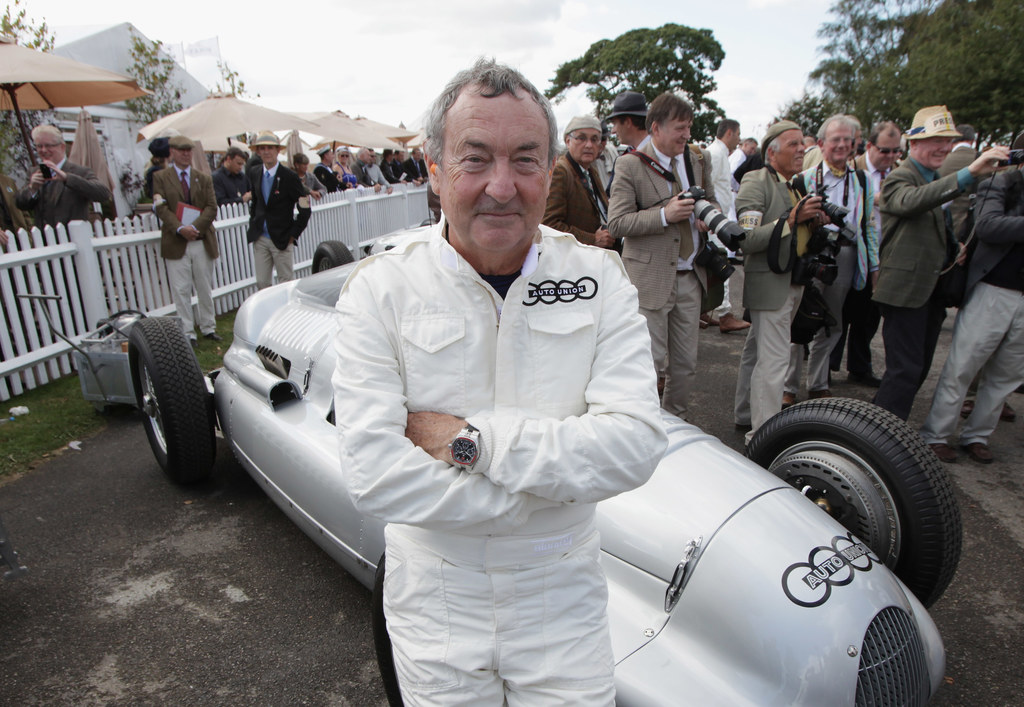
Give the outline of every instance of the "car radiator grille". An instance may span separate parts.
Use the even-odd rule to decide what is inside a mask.
[[[930,683],[923,647],[917,628],[910,615],[899,607],[888,607],[875,616],[867,630],[862,646],[857,685],[856,707],[922,707],[928,702]]]

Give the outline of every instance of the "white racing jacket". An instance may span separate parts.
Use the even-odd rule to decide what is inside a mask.
[[[520,276],[511,286],[504,301],[442,237],[443,222],[428,233],[360,263],[347,280],[337,306],[342,321],[336,341],[337,367],[333,379],[341,461],[351,499],[360,511],[387,521],[472,536],[529,535],[560,530],[592,519],[595,503],[645,483],[662,457],[667,441],[661,422],[648,331],[638,309],[637,294],[618,259],[608,251],[578,243],[574,237],[541,226]],[[481,456],[471,473],[435,459],[404,436],[407,412],[432,411],[464,417],[481,432]]]

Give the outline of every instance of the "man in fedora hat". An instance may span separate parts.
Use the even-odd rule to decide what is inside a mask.
[[[213,262],[220,254],[213,223],[217,215],[217,204],[212,178],[191,166],[193,143],[188,137],[178,135],[169,139],[170,166],[153,175],[154,210],[161,223],[161,256],[165,259],[173,300],[185,333],[193,347],[197,346],[191,298],[194,286],[197,295],[200,333],[207,339],[220,342],[221,338],[215,331],[216,325],[213,301],[211,293]]]
[[[311,214],[309,197],[301,180],[295,173],[278,162],[278,155],[284,147],[273,132],[263,131],[251,145],[263,164],[250,168],[248,175],[253,194],[247,241],[253,244],[257,288],[263,289],[271,285],[273,270],[276,269],[279,283],[293,279],[293,247],[309,221]],[[297,206],[298,214],[294,213]]]
[[[980,177],[993,173],[1009,153],[1005,146],[992,147],[967,166],[942,178],[938,172],[959,133],[947,107],[940,105],[919,109],[906,136],[909,143],[909,157],[884,180],[881,194],[882,232],[879,254],[880,268],[873,300],[879,304],[883,318],[882,334],[885,347],[886,370],[873,402],[905,420],[909,417],[916,393],[929,371],[942,323],[946,317],[945,304],[936,292],[940,271],[951,262],[956,249],[952,226],[942,205],[969,188]]]
[[[612,111],[605,119],[612,124],[612,129],[620,143],[634,149],[639,149],[649,142],[650,138],[646,124],[647,108],[646,98],[641,94],[633,91],[624,91],[616,96],[613,102]]]

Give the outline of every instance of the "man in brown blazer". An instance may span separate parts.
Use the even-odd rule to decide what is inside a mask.
[[[31,174],[28,185],[19,192],[16,199],[18,208],[28,211],[34,211],[35,225],[41,229],[45,225],[54,226],[74,220],[88,220],[91,203],[111,201],[112,195],[108,188],[102,184],[91,169],[69,162],[66,158],[66,145],[59,129],[51,125],[40,125],[32,130],[32,137],[41,166]],[[43,166],[50,175],[44,177]]]
[[[161,222],[161,255],[166,261],[168,276],[177,313],[182,322],[183,328],[194,348],[197,344],[191,301],[193,285],[197,294],[200,331],[204,338],[215,341],[222,340],[215,330],[216,325],[211,288],[213,264],[219,253],[213,222],[217,215],[217,203],[211,177],[191,167],[193,143],[188,137],[176,136],[170,139],[171,166],[154,174],[153,182],[155,211]]]
[[[599,121],[591,116],[579,116],[572,119],[564,131],[567,153],[559,157],[554,167],[543,220],[543,224],[560,231],[572,233],[580,242],[607,248],[613,247],[614,241],[607,229],[607,199],[601,180],[594,163],[600,154],[601,128]]]
[[[660,378],[666,378],[662,406],[671,413],[685,418],[689,392],[696,378],[697,348],[702,297],[707,285],[705,270],[693,261],[707,242],[706,227],[694,217],[694,199],[680,199],[679,195],[692,185],[704,187],[708,201],[715,202],[709,155],[706,151],[688,144],[693,117],[693,106],[677,96],[665,92],[648,106],[647,124],[652,140],[640,149],[620,157],[616,164],[609,205],[609,231],[613,237],[623,238],[622,258],[629,277],[638,290],[640,311],[646,317],[652,340],[652,353]]]

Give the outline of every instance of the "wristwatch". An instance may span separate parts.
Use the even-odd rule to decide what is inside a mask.
[[[480,434],[479,430],[467,422],[465,427],[460,431],[448,445],[451,454],[456,466],[463,470],[470,471],[479,457],[479,444]]]

